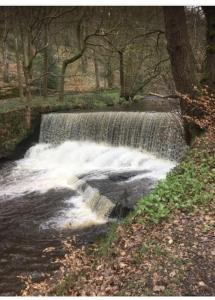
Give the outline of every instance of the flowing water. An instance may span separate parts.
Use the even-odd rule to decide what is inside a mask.
[[[67,140],[91,140],[97,142],[106,142],[115,146],[130,146],[135,148],[139,148],[147,150],[160,156],[174,160],[180,159],[183,155],[186,148],[182,123],[180,117],[174,113],[122,112],[98,112],[93,113],[61,113],[44,115],[42,121],[40,136],[40,142],[58,143]]]
[[[0,289],[0,294],[18,294],[21,286],[18,276],[31,275],[35,281],[41,279],[45,273],[53,270],[58,266],[52,263],[55,258],[64,254],[61,240],[76,234],[80,243],[88,242],[97,235],[106,232],[106,223],[116,217],[120,217],[120,210],[118,206],[129,209],[133,207],[138,198],[150,192],[157,180],[163,179],[170,170],[176,165],[176,161],[182,156],[186,148],[183,138],[183,132],[180,120],[175,114],[120,113],[52,114],[43,116],[39,143],[29,149],[23,159],[2,165],[0,172]],[[53,247],[53,251],[49,253],[43,252],[46,247]]]

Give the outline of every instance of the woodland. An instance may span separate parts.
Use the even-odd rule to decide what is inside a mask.
[[[55,257],[56,269],[45,269],[39,278],[35,272],[16,275],[22,286],[14,292],[7,288],[7,271],[4,255],[7,243],[0,249],[4,283],[0,284],[0,295],[45,296],[214,296],[215,292],[215,140],[215,6],[76,6],[6,7],[0,8],[0,182],[6,192],[9,171],[4,171],[5,165],[12,165],[15,161],[23,158],[25,152],[38,141],[41,116],[53,113],[85,113],[126,112],[144,113],[153,112],[164,114],[170,119],[175,111],[183,132],[183,139],[189,149],[182,155],[174,168],[169,172],[164,180],[158,180],[152,191],[146,195],[142,195],[132,208],[116,222],[109,224],[107,228],[88,242],[78,242],[85,234],[67,234],[62,240],[64,256]],[[4,223],[10,208],[4,208],[5,195],[0,193],[0,223]],[[50,244],[40,251],[40,257],[53,257],[58,246]],[[62,137],[59,132],[70,123],[70,118],[57,124],[54,135]],[[150,134],[157,134],[157,125],[150,120]],[[166,139],[161,130],[156,139],[158,144]],[[47,135],[51,133],[51,118],[47,122]],[[109,129],[113,134],[119,124],[116,116],[114,129]],[[29,204],[35,196],[33,191],[29,196]],[[169,131],[174,129],[175,124],[169,122]],[[136,129],[132,142],[139,138]],[[30,204],[26,209],[26,215],[32,210]],[[40,149],[36,153],[35,160],[40,158]],[[151,148],[156,141],[152,138],[149,143]],[[74,128],[80,134],[82,126]],[[0,226],[0,232],[8,230]],[[99,126],[106,127],[102,120]],[[137,118],[133,126],[140,123]]]

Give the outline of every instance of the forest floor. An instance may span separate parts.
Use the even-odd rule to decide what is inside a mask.
[[[146,296],[150,295],[175,296],[185,295],[194,296],[215,295],[215,188],[215,140],[214,129],[208,134],[196,140],[195,144],[181,164],[167,176],[167,179],[160,183],[150,195],[140,200],[136,209],[122,224],[112,226],[105,238],[90,245],[77,249],[74,241],[64,242],[68,253],[61,262],[61,267],[58,273],[50,275],[48,279],[39,283],[32,283],[30,279],[25,280],[26,288],[22,291],[22,295],[110,296]]]

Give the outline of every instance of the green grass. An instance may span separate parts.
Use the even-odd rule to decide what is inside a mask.
[[[189,211],[207,203],[213,199],[215,188],[215,155],[198,149],[193,149],[188,154],[181,164],[176,167],[173,171],[168,174],[166,179],[158,183],[154,191],[146,197],[140,199],[135,209],[135,216],[139,222],[147,223],[147,221],[157,223],[163,218],[169,215],[172,210],[177,209],[184,211]]]
[[[57,296],[63,296],[65,292],[66,291],[73,287],[75,284],[76,280],[76,276],[75,276],[71,274],[65,277],[63,282],[62,283],[57,285],[54,291],[54,294]]]

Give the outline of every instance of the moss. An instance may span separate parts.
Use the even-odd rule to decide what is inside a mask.
[[[3,156],[3,157],[12,152],[20,141],[25,138],[28,132],[25,119],[25,109],[3,113],[0,114],[0,157]]]

